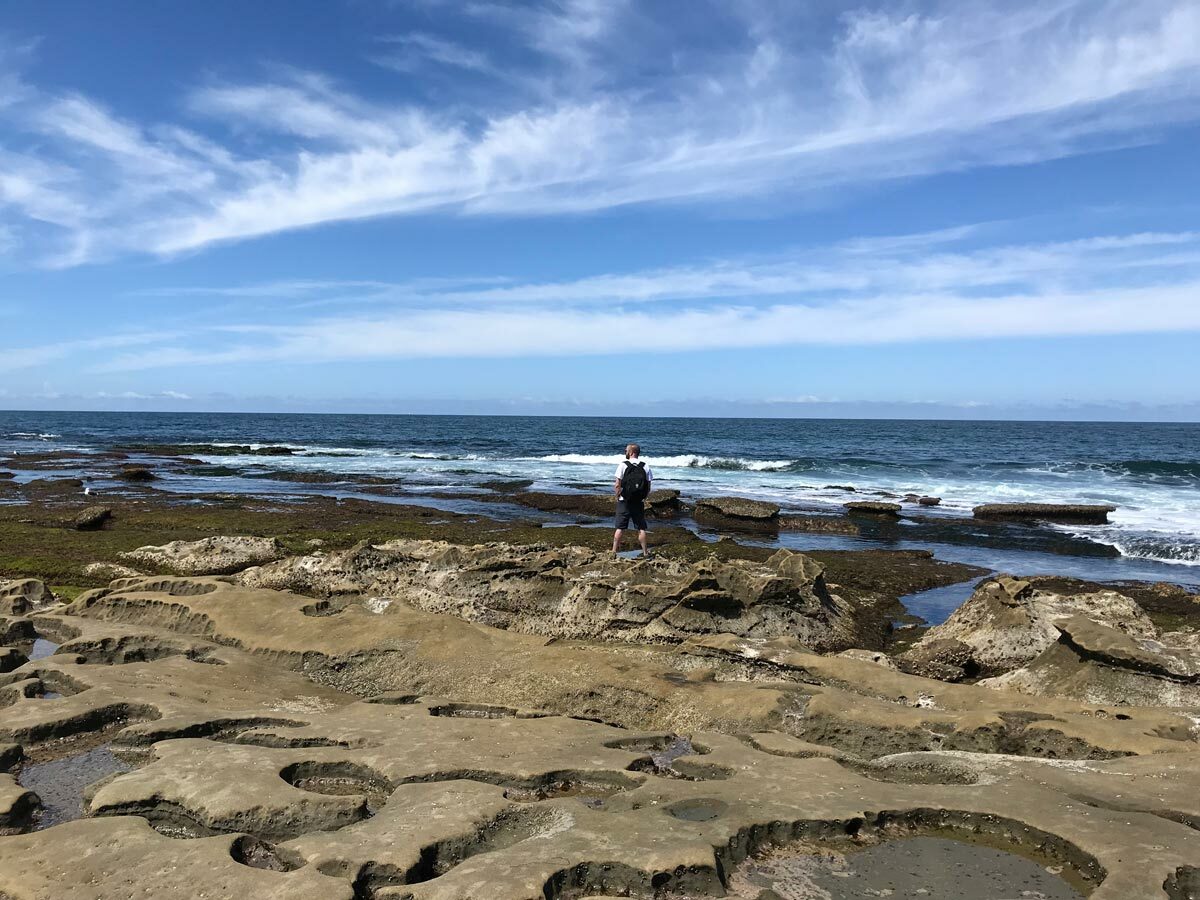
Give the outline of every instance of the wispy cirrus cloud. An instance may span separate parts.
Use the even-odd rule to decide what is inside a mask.
[[[220,324],[193,327],[173,337],[116,352],[94,367],[107,372],[190,366],[442,358],[559,357],[777,347],[892,345],[965,340],[1199,332],[1200,324],[1200,232],[1181,232],[1091,236],[1070,241],[978,245],[984,228],[855,241],[798,252],[794,258],[719,260],[697,265],[545,282],[448,280],[405,283],[304,281],[181,289],[196,298],[253,297],[271,299],[272,314],[231,316],[223,305]]]
[[[292,229],[367,217],[446,213],[461,215],[539,215],[595,211],[629,204],[717,202],[769,192],[775,198],[977,166],[1036,161],[1154,137],[1155,130],[1197,117],[1200,93],[1200,8],[1188,0],[931,4],[920,13],[867,10],[844,15],[816,45],[785,9],[746,16],[719,53],[664,42],[665,29],[645,6],[576,0],[525,11],[478,3],[466,11],[534,51],[523,74],[548,86],[544,91],[514,92],[503,103],[428,106],[415,100],[359,96],[320,73],[290,71],[259,82],[209,83],[182,99],[176,121],[135,122],[98,98],[40,90],[8,74],[10,102],[0,108],[8,133],[0,143],[0,217],[46,264],[70,265],[128,252],[172,254]],[[402,38],[415,55],[432,64],[474,68],[490,64],[482,51],[424,31]],[[640,65],[656,68],[652,81],[634,79]]]

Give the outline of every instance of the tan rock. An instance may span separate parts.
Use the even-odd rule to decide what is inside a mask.
[[[174,541],[161,546],[147,546],[119,554],[121,558],[131,562],[163,571],[184,575],[218,575],[238,572],[249,567],[279,559],[286,553],[278,540],[273,538],[238,536],[218,536],[192,541]]]
[[[1082,615],[1138,638],[1154,638],[1157,630],[1136,602],[1117,591],[1103,590],[1067,595],[1039,589],[1030,582],[1004,575],[981,582],[969,599],[942,624],[930,629],[913,649],[933,659],[937,656],[928,649],[936,642],[951,640],[970,646],[975,669],[980,674],[996,674],[1016,668],[1033,659],[1058,640],[1056,623],[1073,616]],[[961,667],[961,659],[951,663]]]

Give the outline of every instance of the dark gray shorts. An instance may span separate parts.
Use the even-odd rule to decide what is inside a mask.
[[[645,515],[644,501],[634,501],[618,500],[616,505],[615,528],[623,530],[628,527],[630,520],[640,530],[647,530],[647,525]]]

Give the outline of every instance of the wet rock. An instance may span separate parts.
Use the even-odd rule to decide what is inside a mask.
[[[736,497],[708,497],[697,500],[694,510],[694,516],[697,522],[706,525],[733,530],[752,531],[773,531],[778,529],[780,509],[778,505],[768,502]]]
[[[1103,589],[1076,594],[1060,594],[1042,589],[1029,581],[1003,575],[981,583],[969,599],[942,624],[930,629],[912,650],[924,660],[938,660],[938,648],[956,647],[955,652],[941,660],[951,666],[961,666],[956,644],[940,644],[948,639],[971,647],[973,660],[980,674],[995,675],[1024,665],[1057,641],[1059,633],[1055,623],[1073,616],[1082,615],[1138,638],[1153,638],[1157,636],[1156,628],[1141,608],[1130,598],[1116,591]]]
[[[37,796],[19,784],[12,775],[0,774],[0,836],[22,830],[28,826],[39,805]]]
[[[853,513],[882,516],[894,518],[898,517],[902,508],[900,504],[886,501],[855,501],[842,504]]]
[[[0,471],[0,480],[6,480],[15,478],[15,473],[8,471]]]
[[[35,579],[19,579],[8,581],[0,581],[0,615],[23,616],[36,607],[53,601],[55,597],[42,581]]]
[[[802,532],[838,534],[852,536],[860,535],[860,529],[857,524],[842,516],[788,514],[779,516],[778,524],[779,530],[797,531]]]
[[[918,505],[929,507],[938,506],[941,502],[941,498],[932,496],[923,496],[917,499]]]
[[[0,647],[0,674],[10,672],[24,664],[28,661],[26,655],[19,649],[12,647]]]
[[[40,500],[66,498],[75,496],[81,493],[83,489],[83,481],[75,478],[49,479],[40,478],[32,480],[22,485],[22,490],[25,495],[31,498]]]
[[[9,772],[23,760],[24,756],[23,751],[20,745],[0,742],[0,772]]]
[[[656,517],[670,517],[681,513],[684,508],[679,489],[654,489],[647,497],[645,503],[647,514]]]
[[[96,530],[102,528],[111,518],[113,514],[112,509],[104,506],[95,505],[87,507],[78,513],[71,521],[71,526],[77,530]]]
[[[279,446],[192,444],[129,444],[118,449],[158,456],[188,457],[205,456],[239,456],[243,455],[262,456],[289,456],[297,452],[294,448]]]
[[[124,465],[121,469],[117,477],[130,482],[143,483],[152,481],[158,479],[155,474],[149,467],[138,465]]]
[[[518,504],[543,511],[580,513],[588,516],[607,517],[614,515],[616,501],[612,495],[574,494],[524,491],[512,495],[509,499]]]
[[[996,503],[977,506],[973,509],[974,518],[1023,521],[1039,521],[1072,524],[1108,524],[1108,513],[1115,511],[1116,507],[1108,504],[1061,504],[1039,503]]]
[[[277,539],[245,536],[219,536],[192,541],[176,541],[160,546],[147,546],[119,554],[125,560],[169,572],[187,575],[207,575],[232,574],[247,568],[280,559],[286,552]]]
[[[499,493],[507,493],[526,490],[534,484],[533,479],[491,479],[480,483],[480,487]]]

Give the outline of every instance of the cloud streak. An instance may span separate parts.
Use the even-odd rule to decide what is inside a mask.
[[[849,242],[803,251],[798,258],[718,261],[692,267],[595,276],[554,283],[431,281],[392,285],[382,282],[298,282],[182,290],[194,298],[207,289],[221,304],[231,295],[271,299],[274,312],[268,319],[230,321],[222,305],[222,324],[182,331],[178,338],[139,342],[94,367],[105,372],[195,366],[449,358],[567,357],[811,346],[883,346],[932,342],[1200,331],[1200,233],[1182,232],[1094,236],[1070,241],[961,247],[987,227]],[[313,303],[347,307],[336,312],[313,310]]]
[[[83,94],[55,95],[21,83],[1,112],[11,136],[0,143],[0,221],[49,265],[71,265],[130,252],[168,255],[287,230],[368,217],[445,213],[459,215],[559,215],[649,203],[713,203],[768,193],[776,198],[978,166],[1042,160],[1154,137],[1155,130],[1195,118],[1200,94],[1200,7],[1187,0],[932,5],[921,14],[864,11],[846,15],[817,47],[802,42],[805,25],[783,12],[755,14],[721,53],[662,43],[663,28],[643,7],[577,0],[519,15],[478,3],[469,12],[533,51],[520,79],[548,86],[494,105],[423,106],[413,100],[359,97],[320,73],[291,71],[257,83],[209,84],[185,97],[177,121],[139,124]],[[410,64],[475,69],[492,64],[482,51],[422,32],[400,37]],[[630,79],[639,66],[659,65],[661,73],[649,83]],[[607,58],[636,63],[619,72],[604,68]]]

